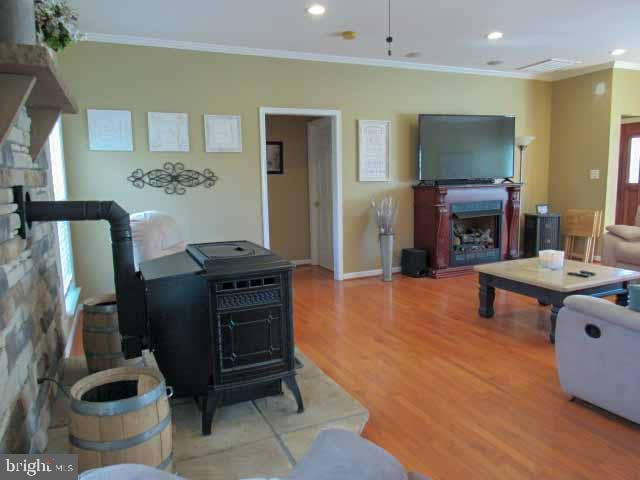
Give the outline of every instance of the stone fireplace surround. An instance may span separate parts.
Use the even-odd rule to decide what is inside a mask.
[[[20,220],[11,187],[21,184],[34,200],[49,200],[53,197],[48,171],[49,167],[46,149],[34,160],[31,156],[31,120],[26,109],[22,107],[5,140],[1,145],[0,164],[0,386],[0,451],[10,453],[37,452],[45,447],[53,390],[49,384],[38,385],[37,379],[44,376],[56,377],[72,319],[67,317],[61,304],[57,241],[54,223],[34,224],[29,239],[22,239],[18,234]]]

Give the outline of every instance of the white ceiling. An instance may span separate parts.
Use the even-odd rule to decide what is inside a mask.
[[[392,32],[395,40],[392,60],[399,62],[515,72],[518,67],[550,58],[559,58],[581,61],[580,68],[616,61],[640,63],[640,0],[392,0]],[[282,56],[282,51],[351,57],[370,60],[386,60],[387,0],[317,0],[328,8],[324,17],[311,17],[304,9],[314,1],[294,0],[70,0],[80,16],[80,27],[91,38],[126,42],[134,39],[124,37],[143,37],[151,42],[159,40],[274,50]],[[337,33],[348,29],[359,33],[356,41],[344,41]],[[490,42],[484,36],[493,29],[504,32],[504,39]],[[609,52],[615,48],[627,48],[628,53],[620,57],[612,57]],[[489,60],[503,60],[502,66],[486,66]],[[421,52],[420,58],[410,59],[404,55],[417,51]]]

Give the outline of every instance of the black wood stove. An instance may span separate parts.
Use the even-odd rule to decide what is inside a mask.
[[[266,249],[247,241],[235,241],[190,245],[184,252],[142,263],[140,268],[145,287],[149,341],[161,370],[177,395],[197,397],[202,410],[202,434],[210,434],[212,421],[217,405],[231,403],[282,393],[281,381],[285,382],[295,396],[299,412],[303,412],[303,403],[295,376],[292,297],[292,272],[295,266]]]
[[[153,348],[162,373],[177,394],[197,398],[203,413],[202,434],[211,434],[211,423],[217,406],[222,403],[233,403],[282,393],[282,380],[290,388],[297,402],[298,412],[303,412],[303,403],[295,377],[292,295],[292,273],[294,265],[268,250],[249,242],[239,241],[189,245],[187,251],[142,263],[140,275],[135,271],[129,213],[114,201],[32,201],[22,187],[16,186],[13,191],[21,226],[19,233],[23,238],[28,238],[32,222],[69,221],[106,221],[110,224],[119,325],[124,351],[127,358],[140,356],[143,348]]]

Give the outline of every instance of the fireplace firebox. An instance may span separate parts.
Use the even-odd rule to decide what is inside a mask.
[[[501,200],[493,201],[456,203],[451,206],[451,231],[450,242],[451,259],[450,263],[453,267],[498,261],[501,257],[501,238],[500,231],[503,209]]]

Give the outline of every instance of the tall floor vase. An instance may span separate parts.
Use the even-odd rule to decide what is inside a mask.
[[[394,240],[394,234],[380,234],[379,238],[380,240],[381,255],[383,275],[383,281],[388,282],[392,282],[392,266],[393,262]]]

